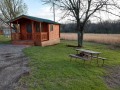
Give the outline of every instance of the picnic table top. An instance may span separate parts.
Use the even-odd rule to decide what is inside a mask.
[[[76,49],[76,51],[81,51],[86,53],[95,54],[100,54],[101,52],[92,51],[92,50],[80,49]]]

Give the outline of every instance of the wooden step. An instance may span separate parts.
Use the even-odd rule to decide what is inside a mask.
[[[12,41],[12,44],[17,45],[29,45],[34,46],[34,41],[30,40],[22,40],[18,41]]]

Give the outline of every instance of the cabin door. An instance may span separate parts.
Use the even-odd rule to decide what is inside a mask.
[[[27,40],[32,40],[32,24],[30,23],[28,23],[26,27],[27,36]]]

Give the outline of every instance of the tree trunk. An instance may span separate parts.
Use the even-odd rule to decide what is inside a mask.
[[[81,24],[79,19],[77,19],[77,25],[78,37],[78,47],[82,47],[83,45],[83,31],[82,22]]]
[[[79,31],[78,32],[78,47],[82,47],[83,45],[83,30]]]

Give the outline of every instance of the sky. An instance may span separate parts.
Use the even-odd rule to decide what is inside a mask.
[[[25,0],[23,1],[27,4],[28,10],[28,14],[27,12],[28,15],[42,18],[46,19],[53,20],[53,10],[49,8],[51,8],[51,6],[47,4],[45,4],[42,2],[40,1],[42,0]],[[61,21],[61,17],[63,16],[63,13],[59,10],[56,11],[56,15],[55,19],[56,17],[56,22],[60,22],[65,23],[66,21],[66,23],[71,21],[67,19],[71,19],[71,17],[67,17],[66,19],[62,19]],[[104,19],[102,20],[115,20],[120,18],[114,17],[116,16],[106,15],[106,13],[101,13],[103,14],[99,15],[100,16]],[[99,21],[97,19],[93,19],[92,17],[91,21],[95,22]],[[118,13],[116,12],[118,11],[114,10],[115,13]]]
[[[45,4],[42,2],[40,1],[42,0],[24,0],[24,1],[27,5],[28,9],[28,13],[27,14],[31,16],[34,16],[47,19],[53,20],[53,10],[52,10],[50,5]],[[56,16],[56,21],[57,21],[61,18],[59,16]],[[56,13],[57,13],[57,12],[56,11]]]

